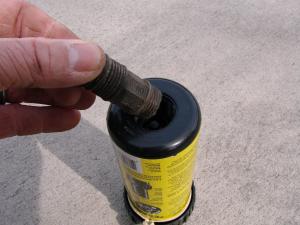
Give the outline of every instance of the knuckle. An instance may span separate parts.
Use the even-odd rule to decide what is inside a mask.
[[[58,28],[60,24],[56,21],[53,19],[51,19],[51,21],[50,19],[46,25],[45,33],[44,36],[47,37],[52,37],[54,32],[57,30],[57,26]]]
[[[13,31],[14,29],[13,33],[18,37],[21,37],[23,33],[23,28],[22,26],[24,18],[24,12],[27,6],[28,6],[28,2],[24,0],[16,0],[14,4],[17,11],[15,17]]]
[[[43,38],[28,38],[24,39],[10,39],[0,40],[0,89],[7,89],[11,87],[15,88],[34,87],[38,87],[42,88],[49,87],[55,87],[55,85],[60,85],[67,79],[69,74],[71,73],[68,62],[69,51],[67,42],[61,41],[55,41]]]
[[[38,39],[32,40],[32,44],[33,60],[34,61],[33,65],[33,69],[35,72],[35,74],[43,74],[43,69],[40,59],[38,43],[40,41],[39,37]]]
[[[49,45],[45,44],[44,38],[36,38],[31,40],[31,60],[32,58],[31,67],[31,74],[33,82],[33,84],[39,85],[42,82],[47,79],[48,75],[51,71],[51,54]]]
[[[43,43],[42,39],[38,38],[35,39],[31,38],[26,40],[11,40],[0,42],[0,89],[7,89],[11,87],[17,88],[22,87],[31,87],[37,85],[41,82],[45,80],[49,73],[50,63],[50,52],[48,44]]]
[[[47,21],[46,26],[45,24],[44,34],[43,36],[47,38],[64,39],[69,39],[73,38],[77,39],[77,36],[68,28],[63,24],[59,22],[52,18],[49,18]]]
[[[29,69],[27,63],[26,65],[27,60],[26,56],[23,49],[22,49],[18,43],[18,41],[13,42],[13,41],[4,42],[2,43],[4,44],[0,46],[0,79],[1,85],[3,89],[6,89],[13,85],[16,86],[22,86],[22,84],[26,85],[31,80],[26,77],[26,73]]]

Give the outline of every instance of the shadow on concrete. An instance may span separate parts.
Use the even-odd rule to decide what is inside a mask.
[[[123,186],[118,167],[115,157],[114,152],[109,136],[85,120],[83,119],[79,126],[75,129],[62,135],[44,135],[38,137],[38,141],[84,179],[91,184],[107,197],[107,199],[110,203],[110,208],[118,213],[117,218],[119,224],[126,225],[132,224],[126,211],[123,202]],[[98,224],[102,224],[100,220]]]
[[[34,225],[39,224],[40,221],[38,212],[39,208],[38,204],[39,192],[39,187],[41,171],[41,155],[38,146],[34,144],[35,140],[30,137],[20,137],[2,140],[1,139],[0,146],[0,225]]]

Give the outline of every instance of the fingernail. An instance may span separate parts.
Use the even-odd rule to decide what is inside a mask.
[[[71,69],[75,71],[80,72],[94,71],[99,70],[100,66],[101,54],[100,49],[97,45],[89,43],[75,43],[71,45],[69,52],[69,60]]]

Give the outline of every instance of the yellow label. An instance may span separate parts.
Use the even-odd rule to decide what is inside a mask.
[[[134,211],[143,218],[156,222],[163,222],[175,219],[183,213],[189,204],[190,200],[193,173],[196,157],[198,139],[199,135],[191,144],[175,156],[159,159],[145,159],[132,156],[128,154],[115,145],[119,164],[123,179],[129,198],[131,204]]]

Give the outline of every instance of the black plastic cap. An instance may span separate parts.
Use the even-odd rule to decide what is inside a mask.
[[[148,79],[153,86],[161,90],[163,94],[162,102],[156,116],[148,120],[141,120],[138,118],[127,113],[118,106],[113,104],[108,111],[107,122],[108,129],[110,136],[113,140],[120,148],[129,154],[140,158],[153,159],[157,159],[164,158],[176,155],[192,143],[199,133],[201,121],[201,113],[198,103],[192,94],[183,86],[173,81],[159,78],[155,78],[151,79]]]

